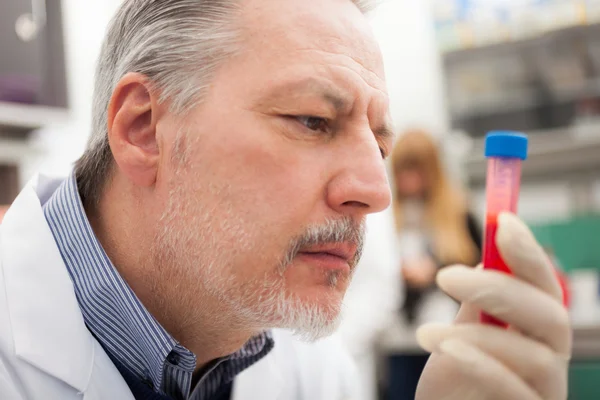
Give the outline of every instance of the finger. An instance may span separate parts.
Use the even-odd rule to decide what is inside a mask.
[[[515,374],[495,359],[473,346],[459,339],[449,339],[440,344],[439,351],[453,359],[453,367],[465,378],[466,382],[462,384],[464,390],[467,385],[469,395],[462,395],[461,398],[484,400],[541,400],[543,399]]]
[[[464,302],[463,301],[455,319],[455,323],[461,324],[462,323],[471,323],[478,322],[480,318],[480,313],[482,312],[478,308],[471,304]],[[483,265],[479,264],[476,268],[476,270],[483,270]]]
[[[469,303],[463,302],[460,307],[455,319],[455,323],[459,324],[468,323],[474,323],[479,321],[480,317],[481,310]]]
[[[569,356],[571,348],[571,333],[568,313],[564,307],[548,294],[532,286],[509,275],[495,271],[475,270],[460,266],[446,268],[438,274],[437,280],[439,286],[451,296],[463,302],[467,302],[485,312],[510,324],[525,334],[546,344],[563,356]]]
[[[552,296],[562,302],[562,292],[553,268],[547,255],[535,239],[532,233],[529,229],[519,218],[512,214],[508,213],[501,213],[498,218],[499,226],[496,241],[499,251],[503,259],[511,269],[514,275],[539,288]]]
[[[558,355],[545,345],[512,331],[479,324],[448,325],[438,324],[428,324],[420,328],[417,332],[417,340],[424,349],[431,352],[436,352],[441,343],[450,339],[457,339],[474,346],[500,362],[531,386],[543,399],[555,398],[560,399],[566,398],[567,392],[566,377],[563,376],[567,370],[568,358]]]

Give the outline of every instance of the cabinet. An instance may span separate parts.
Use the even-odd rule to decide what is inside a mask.
[[[0,102],[5,102],[36,105],[59,108],[67,108],[67,101],[62,20],[60,0],[3,0],[0,4]]]

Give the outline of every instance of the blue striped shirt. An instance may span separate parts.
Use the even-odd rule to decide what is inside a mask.
[[[115,268],[95,236],[85,213],[77,187],[76,179],[73,173],[57,190],[44,206],[45,215],[67,269],[73,282],[76,296],[87,326],[109,355],[134,375],[158,392],[177,400],[209,400],[220,388],[231,383],[236,375],[266,355],[274,345],[272,338],[268,332],[254,337],[236,353],[215,361],[199,381],[195,388],[191,387],[193,373],[196,367],[196,356],[178,342],[160,325],[143,305]]]

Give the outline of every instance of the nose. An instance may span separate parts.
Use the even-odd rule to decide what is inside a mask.
[[[376,139],[372,136],[367,140],[362,140],[358,143],[348,147],[337,161],[341,164],[338,172],[329,183],[327,191],[327,200],[330,207],[341,214],[359,218],[371,213],[376,213],[384,210],[390,205],[391,199],[390,188],[383,160]]]

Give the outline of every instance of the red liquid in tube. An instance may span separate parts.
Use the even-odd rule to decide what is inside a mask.
[[[485,245],[484,250],[483,263],[486,269],[495,270],[510,274],[512,273],[510,269],[503,260],[495,243],[495,239],[498,228],[497,215],[488,215],[486,219],[485,236],[484,241]],[[481,322],[502,327],[507,327],[507,324],[488,314],[482,313],[481,318]]]

